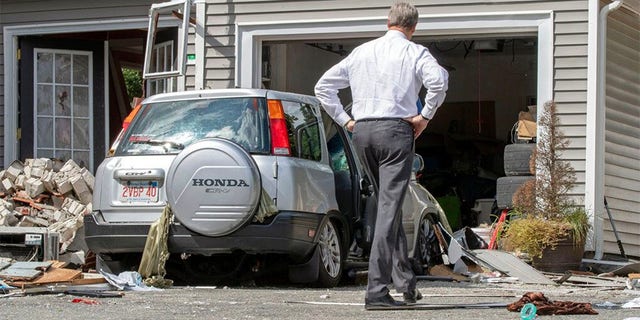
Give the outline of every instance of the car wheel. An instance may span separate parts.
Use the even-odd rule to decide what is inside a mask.
[[[439,264],[443,264],[442,253],[439,242],[434,231],[435,222],[433,218],[427,215],[420,220],[417,235],[416,247],[414,251],[414,260],[418,265],[414,271],[421,274],[427,274],[428,268]]]
[[[319,251],[320,253],[319,266],[318,285],[322,287],[335,287],[339,282],[342,274],[343,266],[343,258],[341,242],[339,231],[331,220],[327,220],[327,222],[321,227],[318,240]]]

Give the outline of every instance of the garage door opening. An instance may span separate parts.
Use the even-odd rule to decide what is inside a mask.
[[[496,190],[496,178],[504,176],[503,157],[504,146],[514,142],[515,137],[514,128],[521,111],[527,111],[537,103],[538,40],[535,34],[515,37],[473,38],[438,40],[416,37],[411,40],[426,46],[441,65],[449,71],[450,77],[449,89],[444,103],[416,143],[416,152],[425,159],[425,168],[419,180],[439,201],[447,213],[451,225],[455,230],[465,226],[473,227],[489,222]],[[265,41],[262,45],[262,86],[267,88],[313,95],[313,87],[321,75],[330,67],[348,55],[357,46],[369,39],[346,39],[302,41]],[[339,92],[345,105],[351,102],[349,89]],[[421,92],[422,100],[426,92]]]

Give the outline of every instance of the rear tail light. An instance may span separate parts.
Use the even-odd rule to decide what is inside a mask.
[[[115,154],[115,150],[120,142],[129,125],[139,110],[142,104],[138,103],[127,116],[124,120],[122,124],[122,127],[118,135],[112,144],[108,152],[107,153],[106,157],[110,157],[114,155]],[[140,102],[142,101],[141,99]]]
[[[282,104],[280,100],[267,100],[269,113],[270,125],[272,148],[272,154],[277,155],[290,156],[291,154],[288,131],[287,130],[286,121]]]

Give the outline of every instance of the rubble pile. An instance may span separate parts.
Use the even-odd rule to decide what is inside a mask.
[[[82,168],[71,159],[66,162],[45,158],[27,159],[23,162],[18,160],[12,162],[8,168],[0,171],[0,226],[31,227],[44,227],[50,231],[59,233],[60,247],[60,253],[65,252],[68,246],[73,242],[76,232],[83,224],[83,215],[91,211],[91,206],[94,177],[86,168]]]

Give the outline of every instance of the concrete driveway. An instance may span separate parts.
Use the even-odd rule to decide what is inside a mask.
[[[4,298],[0,298],[0,319],[90,319],[94,320],[101,319],[493,319],[520,319],[519,313],[509,312],[506,308],[458,309],[395,311],[364,311],[364,286],[350,285],[331,289],[319,289],[284,286],[280,287],[179,287],[153,292],[138,292],[126,291],[122,298],[94,298],[84,297],[82,301],[74,303],[76,296],[61,294],[46,294]],[[560,301],[589,302],[595,305],[608,302],[619,306],[640,296],[640,290],[612,290],[608,288],[583,288],[572,285],[555,286],[510,284],[470,283],[419,281],[418,286],[425,297],[421,302],[432,304],[510,303],[517,301],[527,291],[541,291],[549,300]],[[640,309],[610,309],[596,308],[598,315],[553,316],[554,320],[583,318],[588,319],[626,319],[640,316]]]

